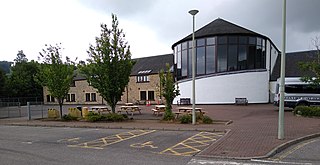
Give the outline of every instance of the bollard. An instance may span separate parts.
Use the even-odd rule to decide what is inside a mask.
[[[28,116],[28,120],[31,120],[31,115],[30,102],[27,102]]]

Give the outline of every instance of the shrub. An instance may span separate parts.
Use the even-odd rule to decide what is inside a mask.
[[[124,115],[115,113],[113,113],[105,115],[105,120],[108,121],[116,122],[120,121],[124,121],[125,119]],[[126,116],[127,118],[127,115]]]
[[[87,116],[87,120],[91,122],[101,121],[103,119],[102,115],[100,115],[97,113],[93,112],[89,112]]]
[[[181,116],[179,119],[182,124],[185,124],[192,123],[192,116],[188,114],[184,114],[186,115]]]
[[[213,122],[213,120],[208,116],[203,116],[202,121],[204,124],[212,124]]]
[[[168,121],[174,120],[175,117],[173,113],[171,112],[166,112],[165,114],[164,112],[163,120]]]
[[[68,115],[64,114],[66,115],[63,115],[62,119],[66,121],[71,121],[78,120],[78,118],[69,114]]]
[[[299,106],[295,107],[294,111],[293,111],[295,115],[299,115],[309,117],[315,116],[320,117],[320,107],[316,107],[312,106],[308,107],[309,106]]]

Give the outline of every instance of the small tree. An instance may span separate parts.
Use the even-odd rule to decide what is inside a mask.
[[[311,75],[305,76],[304,75],[301,79],[301,81],[309,83],[314,86],[319,86],[320,84],[320,38],[318,37],[316,37],[316,38],[312,40],[312,42],[316,49],[316,57],[311,61],[307,62],[303,62],[299,63],[300,68],[304,71],[310,71],[316,76],[309,76]]]
[[[62,107],[64,100],[68,93],[74,76],[74,63],[70,61],[70,60],[67,56],[66,58],[66,62],[62,62],[62,57],[60,52],[62,48],[61,48],[59,44],[55,45],[57,46],[47,45],[46,44],[46,48],[40,53],[40,55],[43,59],[43,65],[42,63],[40,67],[41,67],[40,71],[38,75],[38,80],[43,83],[42,84],[42,85],[47,87],[49,92],[50,92],[50,95],[57,99],[58,102],[60,107],[60,117],[62,117]]]
[[[97,89],[100,94],[107,103],[111,106],[113,114],[115,112],[115,108],[117,103],[120,99],[129,81],[129,78],[133,64],[131,57],[130,48],[124,40],[125,36],[122,29],[118,29],[118,25],[119,23],[116,16],[112,13],[112,28],[108,29],[106,24],[101,24],[101,32],[100,37],[96,37],[96,46],[90,45],[88,53],[89,55],[88,64],[80,67],[82,72],[86,76],[87,80],[93,87]]]
[[[178,87],[178,84],[176,90],[176,86],[174,82],[174,78],[170,70],[170,65],[168,64],[166,64],[167,69],[165,73],[162,69],[159,74],[160,78],[160,86],[161,92],[160,92],[165,99],[166,101],[166,110],[164,116],[164,120],[172,120],[174,117],[172,111],[172,106],[171,106],[175,97],[179,95],[180,95]]]
[[[5,97],[5,92],[6,80],[6,78],[7,80],[6,75],[2,69],[0,67],[0,98],[3,97]]]
[[[16,59],[13,60],[17,63],[28,62],[28,59],[27,59],[25,54],[24,54],[23,50],[22,50],[18,51],[18,53]]]

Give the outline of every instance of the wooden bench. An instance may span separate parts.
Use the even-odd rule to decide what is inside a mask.
[[[235,98],[235,105],[247,105],[248,103],[248,102],[247,98]]]
[[[110,112],[112,111],[107,108],[99,108],[98,111],[99,114],[101,115],[107,112],[108,113],[112,113]]]
[[[191,99],[189,98],[179,98],[181,99],[177,101],[177,105],[179,106],[180,105],[191,105]]]
[[[152,109],[150,110],[152,110],[154,115],[156,114],[156,116],[159,116],[159,114],[164,112],[164,110]]]

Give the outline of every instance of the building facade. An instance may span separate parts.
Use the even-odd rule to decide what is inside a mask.
[[[262,35],[229,22],[219,18],[201,28],[195,32],[196,80],[195,79],[196,89],[196,104],[227,104],[234,103],[236,98],[247,98],[249,103],[267,103],[270,101],[269,92],[269,85],[270,77],[274,67],[279,51],[273,43],[268,37]],[[172,47],[174,54],[176,69],[177,80],[181,95],[175,99],[177,100],[180,98],[191,98],[192,80],[192,34],[173,44]]]
[[[159,72],[166,69],[166,63],[173,69],[173,54],[164,54],[166,55],[161,55],[141,58],[133,59],[135,62],[131,72],[128,85],[125,89],[120,101],[117,103],[122,104],[127,103],[127,102],[139,104],[146,104],[147,100],[152,104],[162,103],[159,90],[160,77],[159,79]],[[64,100],[64,104],[85,105],[96,105],[107,104],[105,100],[101,97],[97,90],[91,86],[84,77],[80,75],[76,75],[73,82],[65,101]],[[46,87],[43,88],[44,96],[44,104],[57,104],[57,100],[52,97]]]
[[[74,79],[72,86],[70,88],[69,92],[64,101],[64,104],[70,105],[88,105],[93,104],[91,105],[100,104],[104,104],[105,102],[99,94],[96,89],[89,85],[89,84],[85,78],[81,76],[77,75]],[[43,88],[44,104],[58,104],[57,100],[53,98],[50,94],[50,93],[46,87]]]

